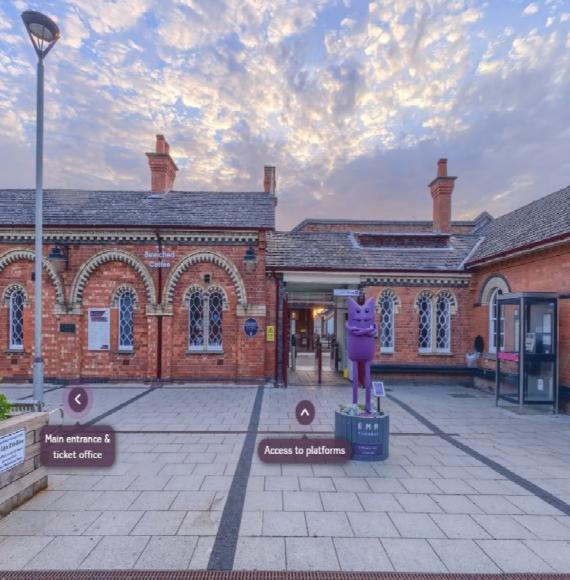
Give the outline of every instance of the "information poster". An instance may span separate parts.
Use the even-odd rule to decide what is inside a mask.
[[[88,313],[89,317],[88,322],[88,350],[93,351],[106,351],[110,350],[110,308],[91,308]]]
[[[17,431],[0,436],[0,474],[24,462],[25,456],[25,428]]]

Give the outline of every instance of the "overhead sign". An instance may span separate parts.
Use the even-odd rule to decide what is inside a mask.
[[[0,436],[0,473],[7,471],[24,462],[25,456],[25,442],[26,444],[25,428],[17,431]]]
[[[247,336],[252,337],[256,335],[258,331],[258,324],[256,319],[254,318],[249,318],[245,321],[244,326],[244,331]]]
[[[360,294],[360,290],[356,289],[335,289],[333,290],[333,294],[334,296],[343,297],[358,297]]]

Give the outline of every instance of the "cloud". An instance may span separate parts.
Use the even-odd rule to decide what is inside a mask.
[[[539,10],[538,4],[534,3],[529,3],[524,9],[522,13],[524,16],[528,16],[536,14]]]
[[[497,4],[476,0],[374,0],[358,2],[321,0],[86,0],[30,1],[34,9],[44,3],[62,27],[63,38],[46,60],[46,183],[53,186],[88,188],[148,188],[149,179],[144,152],[152,148],[154,133],[165,133],[180,169],[175,186],[180,189],[260,190],[264,163],[277,165],[280,200],[278,211],[280,227],[288,227],[310,214],[333,217],[430,217],[430,202],[425,185],[433,175],[436,158],[448,155],[460,178],[454,199],[456,215],[473,215],[485,208],[503,212],[568,177],[563,152],[568,149],[569,37],[564,25],[563,3],[541,5],[544,23],[514,15],[506,21]],[[17,8],[2,6],[12,34],[3,38],[0,48],[0,155],[4,186],[30,186],[30,172],[9,169],[33,164],[35,103],[33,54],[22,31]]]

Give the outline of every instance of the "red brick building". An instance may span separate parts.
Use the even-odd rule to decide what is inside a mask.
[[[499,292],[546,291],[559,295],[559,338],[560,382],[564,394],[570,383],[570,188],[563,189],[494,220],[486,211],[472,221],[451,220],[455,178],[447,175],[447,161],[441,160],[429,188],[433,201],[433,221],[407,221],[305,220],[290,232],[275,232],[276,185],[275,168],[265,167],[262,192],[183,192],[172,189],[177,169],[164,138],[158,135],[155,151],[147,154],[151,171],[150,191],[81,191],[57,190],[45,192],[44,231],[44,353],[47,380],[138,380],[285,381],[289,340],[295,325],[287,314],[293,309],[334,308],[339,370],[348,365],[343,351],[345,298],[335,295],[335,289],[360,291],[376,300],[380,333],[375,372],[421,382],[428,380],[491,381],[495,363],[497,338],[492,329],[494,301]],[[4,381],[30,379],[33,353],[33,190],[3,190],[0,197],[0,375]],[[483,353],[473,368],[467,366],[465,354],[473,351],[475,336],[483,337]]]
[[[148,154],[152,186],[149,191],[46,191],[44,206],[44,351],[46,380],[108,379],[119,380],[259,380],[274,373],[274,349],[265,341],[266,327],[275,315],[274,293],[266,282],[266,234],[274,230],[275,202],[275,168],[265,168],[264,191],[248,193],[180,192],[171,190],[177,170],[163,136],[157,136],[156,151]],[[30,379],[33,354],[33,191],[5,190],[0,198],[0,341],[3,345],[0,357],[0,376],[5,379]],[[239,331],[248,319],[255,319],[259,328],[253,337]]]

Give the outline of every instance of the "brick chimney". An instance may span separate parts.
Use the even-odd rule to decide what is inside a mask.
[[[148,159],[151,172],[151,191],[154,193],[166,193],[172,189],[176,175],[177,167],[169,153],[169,145],[164,136],[165,135],[156,135],[156,151],[146,153]]]
[[[275,166],[264,166],[264,189],[265,193],[275,194],[276,190],[276,170]]]
[[[451,199],[454,186],[454,181],[458,178],[447,175],[447,159],[439,159],[437,166],[437,176],[429,185],[430,191],[433,201],[433,227],[434,231],[445,233],[450,233],[451,215]]]

